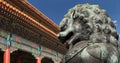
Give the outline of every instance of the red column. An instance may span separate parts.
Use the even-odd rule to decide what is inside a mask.
[[[10,63],[10,47],[7,47],[4,53],[4,63]]]
[[[59,61],[54,62],[57,63],[59,63]]]
[[[41,57],[37,57],[37,62],[35,63],[41,63]]]

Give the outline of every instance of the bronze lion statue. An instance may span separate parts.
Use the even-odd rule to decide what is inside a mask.
[[[68,48],[68,51],[61,61],[61,63],[120,63],[120,48],[118,40],[118,36],[119,37],[114,24],[112,21],[112,20],[107,14],[105,10],[101,8],[100,7],[99,5],[81,4],[79,4],[72,8],[71,8],[61,21],[59,27],[60,25],[61,30],[58,34],[58,37],[63,44],[66,43],[66,47]]]

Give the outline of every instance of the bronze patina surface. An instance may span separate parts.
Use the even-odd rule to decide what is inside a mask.
[[[83,4],[79,4],[69,10],[68,12],[64,17],[60,23],[60,26],[61,30],[58,34],[58,37],[64,45],[65,42],[67,45],[68,51],[62,60],[61,63],[120,63],[120,45],[118,41],[118,34],[116,30],[116,28],[112,20],[107,14],[105,10],[101,8],[97,5]]]

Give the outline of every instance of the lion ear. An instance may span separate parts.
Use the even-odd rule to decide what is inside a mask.
[[[74,19],[75,15],[74,17],[75,13],[75,11],[74,9],[71,15],[71,18]]]
[[[80,16],[75,12],[77,11],[74,10],[71,15],[71,18],[74,19]]]

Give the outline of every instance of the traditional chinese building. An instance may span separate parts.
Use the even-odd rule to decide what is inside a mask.
[[[0,0],[0,63],[49,63],[53,61],[54,63],[58,63],[61,59],[64,54],[66,53],[66,49],[64,45],[61,44],[57,38],[57,34],[60,29],[59,28],[55,23],[41,12],[38,10],[28,2],[26,1],[28,0]]]

